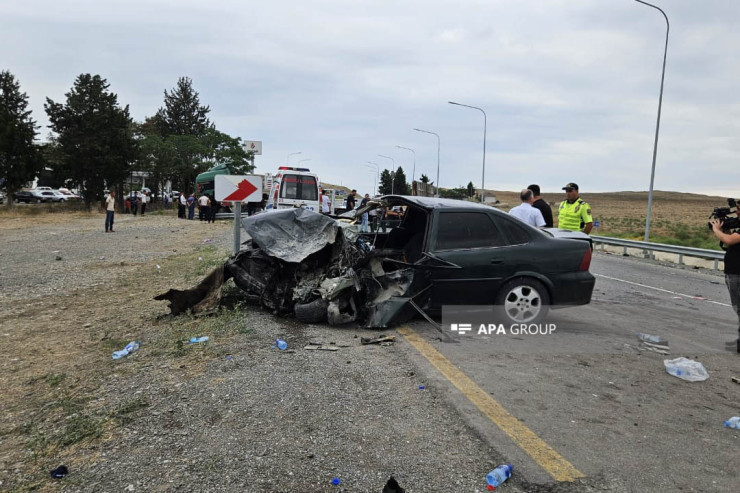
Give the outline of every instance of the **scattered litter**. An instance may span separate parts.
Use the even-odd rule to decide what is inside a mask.
[[[679,296],[675,296],[671,298],[675,299],[681,299],[681,297]]]
[[[642,333],[637,332],[635,336],[641,341],[641,345],[637,348],[640,350],[648,350],[662,354],[667,355],[669,354],[669,345],[668,341],[659,336]]]
[[[203,260],[203,258],[199,256],[198,259],[199,262],[202,262]]]
[[[224,358],[226,359],[224,360],[231,361],[234,359],[232,355],[228,355]]]
[[[68,468],[64,465],[60,465],[60,466],[50,472],[51,477],[55,479],[59,479],[63,478],[69,474]]]
[[[56,257],[56,261],[61,261],[62,259],[62,257],[58,255]]]
[[[112,357],[115,360],[122,358],[138,350],[140,346],[140,341],[132,341],[126,345],[126,347],[122,350],[113,352]]]
[[[332,343],[327,345],[320,343],[309,343],[302,349],[307,350],[319,350],[336,351],[340,348],[336,345]]]
[[[735,416],[724,422],[724,426],[730,428],[736,429],[740,429],[740,416]]]
[[[204,336],[200,337],[194,337],[185,343],[187,344],[194,344],[207,342],[210,338],[207,336]]]
[[[286,341],[285,341],[281,339],[276,339],[276,347],[282,351],[287,349],[288,346]]]
[[[488,485],[488,489],[491,490],[496,487],[497,487],[511,477],[512,471],[512,464],[505,464],[497,467],[491,471],[486,475],[486,481]]]
[[[332,484],[335,485],[339,485],[341,481],[340,480],[340,479],[336,477],[332,479]]]
[[[731,377],[731,381],[735,383],[740,384],[740,378],[736,377]]]
[[[405,489],[400,486],[392,475],[384,487],[381,493],[405,493]]]
[[[210,238],[206,238],[205,240],[204,238],[204,243],[210,243],[212,240]]]
[[[161,269],[160,265],[156,264],[156,269],[159,270]]]
[[[420,385],[419,388],[420,390],[424,390],[425,388],[425,386],[424,385]]]
[[[672,360],[664,360],[664,364],[668,373],[672,375],[687,381],[703,381],[709,378],[707,371],[701,363],[684,357],[680,357]]]
[[[376,338],[361,338],[361,344],[364,345],[373,344],[390,345],[394,343],[396,338],[395,336],[389,336],[381,335]],[[386,342],[388,344],[382,344]]]
[[[104,256],[100,256],[99,259],[99,260],[103,260],[106,258]]]

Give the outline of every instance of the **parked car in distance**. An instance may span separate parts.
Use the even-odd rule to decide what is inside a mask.
[[[78,199],[82,198],[80,196],[76,194],[65,188],[60,188],[58,191],[64,195],[69,200]]]
[[[41,202],[64,202],[67,200],[67,196],[63,194],[57,190],[45,190],[38,192],[36,192],[36,196],[39,197]]]
[[[13,198],[15,202],[24,203],[35,203],[40,202],[40,198],[35,196],[31,191],[19,191],[14,194]]]

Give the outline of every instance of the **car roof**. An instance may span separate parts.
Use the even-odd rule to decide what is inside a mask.
[[[380,198],[383,200],[395,202],[399,201],[407,203],[409,205],[414,205],[428,210],[444,208],[451,208],[481,210],[492,211],[497,210],[492,207],[475,202],[466,201],[454,199],[450,199],[430,197],[412,196],[390,195],[386,195]]]

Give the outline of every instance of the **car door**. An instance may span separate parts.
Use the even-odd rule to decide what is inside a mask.
[[[507,260],[507,241],[487,211],[436,211],[430,251],[436,257],[460,267],[459,269],[443,269],[431,271],[432,283],[432,306],[441,306],[446,304],[469,305],[492,304],[496,292],[501,284],[513,271],[513,267]]]

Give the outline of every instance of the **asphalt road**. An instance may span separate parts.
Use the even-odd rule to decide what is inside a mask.
[[[547,322],[557,327],[550,335],[478,335],[471,332],[457,337],[458,343],[441,342],[437,331],[422,320],[409,324],[410,329],[474,382],[492,401],[517,419],[491,417],[471,402],[466,386],[444,376],[417,347],[409,355],[454,402],[464,420],[514,465],[515,473],[524,475],[531,483],[557,484],[558,468],[564,464],[585,477],[584,481],[608,491],[737,491],[740,478],[738,455],[740,432],[722,427],[724,420],[740,414],[740,386],[730,380],[740,375],[740,354],[725,344],[737,338],[737,322],[721,275],[710,271],[673,267],[635,258],[597,253],[590,269],[597,279],[591,305],[553,311]],[[711,376],[704,382],[686,382],[666,373],[662,360],[683,356],[702,362]],[[669,356],[649,351],[638,343],[637,331],[660,336],[669,341]],[[533,440],[520,429],[532,431],[541,441]],[[546,454],[549,447],[557,453],[556,461]],[[570,489],[564,482],[557,491]]]

